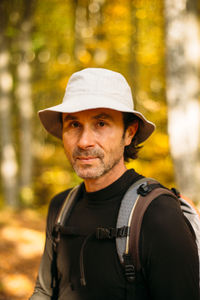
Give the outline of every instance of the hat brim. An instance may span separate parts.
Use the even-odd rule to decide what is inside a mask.
[[[143,142],[152,134],[155,129],[155,124],[147,120],[143,115],[143,114],[135,110],[129,109],[124,105],[118,102],[119,101],[115,101],[108,99],[103,98],[99,99],[98,104],[91,105],[93,96],[88,96],[86,100],[89,100],[88,97],[91,97],[91,101],[87,101],[87,103],[82,103],[78,101],[72,100],[43,110],[40,110],[38,113],[40,119],[44,127],[49,133],[58,138],[62,140],[62,124],[61,113],[74,113],[82,111],[100,108],[104,108],[116,110],[122,112],[126,112],[131,113],[138,117],[141,121],[139,127],[137,137],[137,143],[139,144]],[[95,98],[97,97],[95,94]]]

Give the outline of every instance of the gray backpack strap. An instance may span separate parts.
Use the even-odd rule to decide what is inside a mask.
[[[52,295],[52,299],[58,299],[59,289],[59,282],[57,266],[57,255],[58,245],[60,241],[60,229],[66,219],[69,215],[75,203],[77,198],[80,191],[80,186],[82,185],[79,185],[72,189],[64,201],[60,210],[58,214],[54,225],[52,234],[53,238],[52,248],[52,252],[51,273],[51,277],[52,275],[51,281]]]
[[[81,188],[81,184],[76,186],[69,192],[69,193],[66,198],[64,202],[63,203],[56,220],[55,225],[63,225],[65,220],[68,218],[75,203],[78,198],[78,197],[80,193]]]
[[[125,194],[122,200],[118,216],[116,228],[120,228],[124,226],[128,226],[130,229],[130,221],[132,217],[132,213],[136,202],[137,202],[139,195],[137,194],[137,190],[141,184],[145,183],[147,182],[147,178],[142,178],[130,186],[130,187]],[[127,254],[129,250],[129,240],[128,242],[129,237],[117,237],[116,240],[116,246],[119,258],[122,264],[123,264],[124,260],[123,256],[125,252]]]
[[[200,214],[196,207],[193,204],[189,199],[185,199],[184,197],[180,196],[179,201],[180,199],[181,208],[185,216],[189,221],[194,231],[196,239],[196,243],[198,251],[199,263],[199,286],[200,284]]]
[[[196,236],[196,241],[198,249],[199,255],[200,253],[200,215],[196,208],[186,199],[181,196],[179,199],[180,201],[182,211],[185,216],[189,221],[192,226]]]
[[[129,235],[123,238],[119,237],[116,240],[116,244],[118,255],[122,264],[124,264],[124,256],[129,255],[132,257],[135,269],[138,271],[141,269],[141,265],[139,251],[139,244],[142,221],[145,213],[152,201],[161,195],[167,195],[179,200],[182,212],[189,221],[193,229],[196,236],[196,242],[198,250],[199,258],[199,269],[200,267],[200,214],[199,212],[190,200],[186,199],[183,197],[179,196],[172,191],[162,186],[154,188],[149,192],[145,195],[138,194],[137,189],[142,185],[147,185],[160,184],[156,180],[149,178],[143,178],[135,183],[129,188],[124,197],[122,201],[118,216],[117,227],[129,226]]]
[[[117,224],[117,228],[125,226],[129,226],[129,235],[126,237],[116,237],[116,246],[119,258],[122,264],[124,263],[124,255],[131,255],[136,270],[140,270],[141,266],[139,254],[139,240],[142,222],[144,214],[146,210],[152,201],[157,197],[162,194],[168,194],[171,196],[176,197],[173,192],[161,187],[158,187],[149,192],[146,196],[141,196],[137,191],[141,185],[158,184],[160,183],[155,180],[150,178],[143,178],[132,185],[131,186],[123,197],[121,205],[118,216]]]

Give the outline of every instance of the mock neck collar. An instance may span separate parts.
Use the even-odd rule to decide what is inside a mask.
[[[117,196],[123,195],[132,183],[136,182],[138,179],[142,178],[142,176],[135,172],[134,169],[129,169],[120,177],[114,182],[108,186],[100,190],[93,192],[86,192],[84,184],[83,185],[83,197],[89,201],[105,201],[109,199],[111,199]]]

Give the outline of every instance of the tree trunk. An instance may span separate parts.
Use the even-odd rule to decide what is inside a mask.
[[[19,111],[20,127],[20,184],[22,200],[28,194],[23,193],[24,188],[29,188],[31,184],[32,180],[32,166],[33,162],[32,143],[32,118],[33,114],[32,93],[31,82],[32,68],[30,63],[31,53],[31,34],[32,24],[31,15],[33,11],[32,8],[33,1],[23,1],[23,13],[21,17],[20,28],[18,39],[18,49],[21,55],[21,59],[17,67],[17,87],[16,91],[18,107]]]
[[[135,106],[137,105],[138,87],[138,74],[139,68],[138,70],[138,65],[136,57],[137,57],[138,45],[138,21],[136,17],[136,9],[134,5],[133,6],[133,1],[130,1],[130,23],[131,27],[130,46],[130,54],[128,67],[128,71],[127,73],[129,78],[129,82],[132,88],[133,98],[135,102]]]
[[[84,39],[85,32],[87,32],[88,26],[88,1],[76,0],[74,1],[75,17],[75,25],[74,23],[75,29],[74,28],[75,35],[74,54],[76,59],[84,62],[84,57],[86,53],[86,50],[83,39]]]
[[[93,0],[74,0],[75,20],[75,58],[80,61],[82,65],[89,66],[90,64],[99,66],[103,65],[106,60],[106,53],[104,49],[98,44],[104,37],[102,30],[102,10],[104,5],[103,1]]]
[[[2,1],[0,7],[0,13],[2,20],[0,31],[0,110],[1,150],[1,172],[2,182],[5,200],[5,203],[14,207],[17,206],[17,175],[18,167],[15,150],[12,137],[13,133],[12,126],[11,108],[12,100],[13,78],[10,69],[10,54],[8,50],[7,43],[7,39],[5,36],[5,32],[7,24],[6,18],[8,17],[6,9],[6,1]]]
[[[199,151],[200,131],[200,103],[198,98],[200,93],[199,77],[200,65],[200,38],[198,14],[198,0],[181,0],[177,1],[171,0],[165,0],[166,34],[167,72],[167,92],[168,114],[168,128],[171,148],[171,152],[174,163],[175,175],[178,187],[182,190],[180,191],[198,202],[200,191],[200,155]]]

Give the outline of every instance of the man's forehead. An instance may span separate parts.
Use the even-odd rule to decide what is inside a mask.
[[[97,108],[99,109],[94,109],[86,110],[78,112],[72,113],[62,113],[63,117],[63,118],[65,121],[70,120],[75,120],[85,118],[85,117],[93,119],[108,119],[112,120],[119,117],[123,114],[122,113],[118,111],[110,109],[102,108]]]

